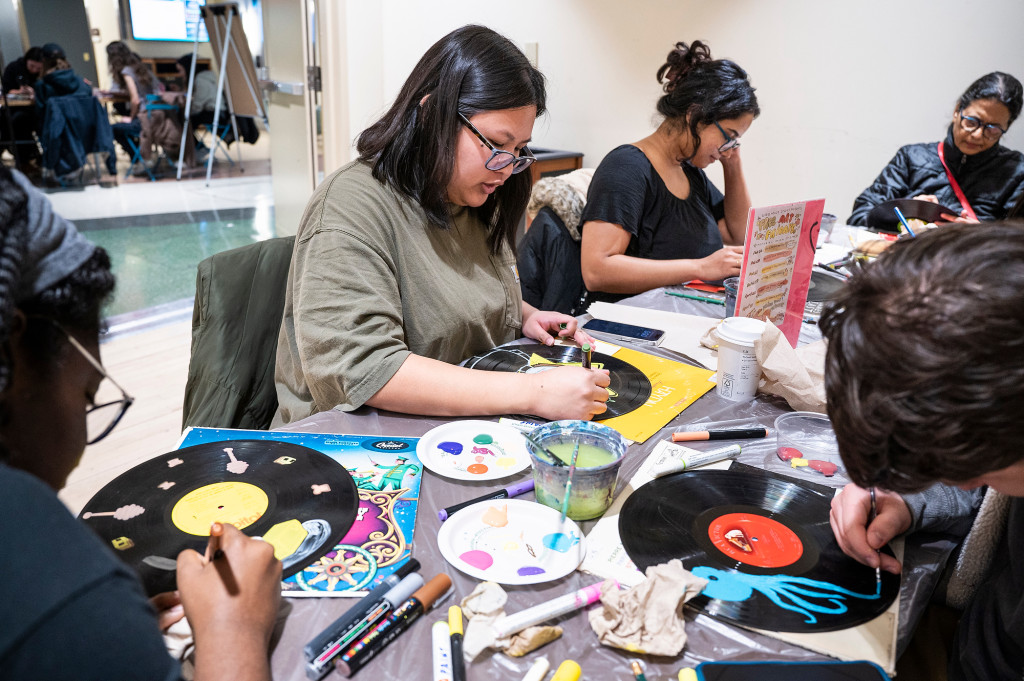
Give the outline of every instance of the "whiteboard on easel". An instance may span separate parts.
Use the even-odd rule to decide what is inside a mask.
[[[266,113],[260,92],[253,58],[244,31],[237,3],[223,3],[203,6],[199,8],[210,39],[209,43],[220,71],[226,72],[225,84],[228,90],[228,99],[232,112],[237,116],[259,117],[266,120]],[[229,34],[231,40],[224,40]]]

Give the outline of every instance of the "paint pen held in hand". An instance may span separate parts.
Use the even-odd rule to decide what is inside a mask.
[[[432,607],[435,601],[451,588],[451,579],[443,573],[434,577],[397,608],[386,618],[379,623],[334,661],[335,667],[343,676],[350,677],[364,666]]]
[[[414,572],[420,568],[420,564],[415,558],[411,558],[366,595],[304,647],[307,677],[315,681],[326,675],[331,668],[330,664],[333,658],[348,648],[356,638],[364,635],[375,624],[408,598],[413,592],[423,586],[423,578]]]
[[[581,349],[582,353],[582,367],[586,369],[592,369],[592,347],[590,343],[584,343]]]
[[[654,458],[651,469],[651,475],[655,478],[712,463],[736,457],[741,453],[740,445],[733,444],[704,452],[663,441],[658,443],[653,453]]]

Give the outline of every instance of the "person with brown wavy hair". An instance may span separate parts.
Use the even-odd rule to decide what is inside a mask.
[[[751,204],[744,177],[740,154],[740,140],[761,110],[746,72],[732,61],[712,58],[708,44],[698,41],[689,44],[678,42],[656,74],[664,92],[656,106],[662,121],[655,132],[635,143],[620,146],[609,153],[595,171],[582,217],[581,268],[588,291],[605,293],[596,297],[613,300],[662,286],[678,284],[694,279],[719,280],[739,273],[747,214]],[[725,193],[713,185],[703,170],[715,162],[723,163]]]
[[[113,41],[106,46],[109,70],[115,86],[113,91],[127,94],[129,98],[129,115],[112,126],[115,139],[129,157],[133,157],[133,151],[127,140],[132,137],[140,139],[142,157],[147,162],[151,162],[152,146],[148,141],[142,141],[143,127],[140,115],[146,111],[146,97],[159,92],[159,84],[152,72],[130,48],[123,41]]]
[[[1024,224],[1010,222],[948,226],[894,243],[879,258],[852,277],[822,317],[819,325],[828,343],[825,371],[828,410],[851,483],[832,502],[831,524],[842,550],[862,563],[898,574],[902,567],[894,557],[876,551],[900,533],[915,530],[951,531],[961,536],[972,526],[945,595],[946,602],[964,608],[949,661],[949,679],[1019,679],[1024,665],[1024,469],[1024,243]],[[871,492],[875,488],[877,516],[871,520]]]

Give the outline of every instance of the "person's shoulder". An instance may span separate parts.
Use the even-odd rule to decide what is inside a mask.
[[[374,177],[370,164],[358,159],[343,166],[326,178],[315,190],[309,206],[315,213],[316,231],[340,229],[349,232],[375,231],[374,225],[389,221],[396,215],[419,215],[423,210],[410,198],[400,193]]]
[[[623,144],[608,153],[601,162],[595,172],[594,182],[609,181],[620,183],[633,183],[639,181],[646,181],[655,171],[650,161],[641,149],[631,144]]]
[[[632,144],[623,144],[611,150],[603,159],[599,167],[607,164],[612,165],[619,165],[643,167],[652,167],[650,162],[642,150],[638,147]]]

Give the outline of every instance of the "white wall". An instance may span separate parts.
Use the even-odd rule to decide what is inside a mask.
[[[824,196],[829,210],[845,218],[855,198],[902,144],[940,140],[944,135],[957,97],[978,75],[1002,69],[1024,79],[1024,43],[1018,35],[1024,20],[1024,3],[1019,0],[925,0],[838,2],[831,0],[719,0],[711,3],[694,0],[524,0],[484,3],[474,0],[376,0],[374,10],[348,13],[349,125],[332,143],[342,146],[385,109],[423,52],[447,31],[467,23],[482,23],[500,31],[519,44],[538,42],[539,66],[549,80],[549,112],[534,128],[536,146],[584,151],[586,166],[594,166],[615,145],[640,139],[656,126],[654,105],[660,91],[654,75],[675,41],[701,39],[710,42],[713,56],[732,58],[749,72],[763,112],[744,138],[743,155],[753,201],[761,205]],[[1003,140],[1011,148],[1024,148],[1024,123],[1018,123]],[[708,173],[718,182],[721,174],[713,167]]]

